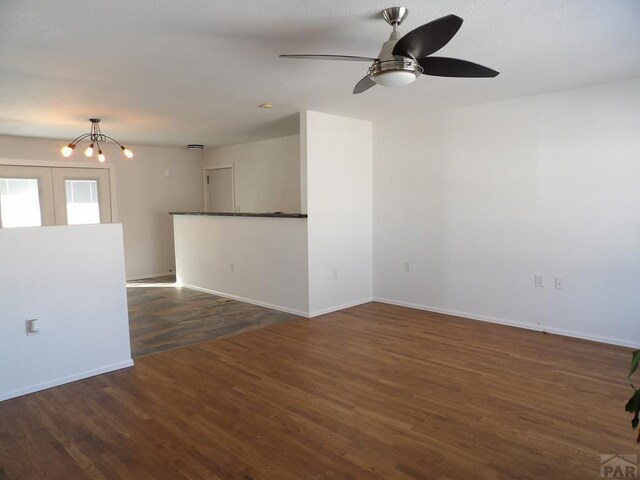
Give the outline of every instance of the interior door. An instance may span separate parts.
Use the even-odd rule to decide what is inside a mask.
[[[56,225],[54,211],[51,169],[44,167],[18,166],[0,165],[0,227],[4,228],[19,227]]]
[[[207,170],[208,208],[209,212],[234,212],[233,183],[233,172],[231,167],[223,168]]]
[[[108,223],[112,221],[109,175],[109,169],[77,168],[52,168],[53,192],[57,225],[70,225]]]

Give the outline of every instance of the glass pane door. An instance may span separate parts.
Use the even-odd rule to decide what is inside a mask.
[[[38,226],[42,226],[42,219],[40,205],[38,182],[38,178],[0,178],[0,221],[3,228]]]
[[[24,166],[0,165],[0,228],[26,227],[55,225],[55,214],[53,210],[53,198],[51,168]]]
[[[97,168],[52,168],[54,200],[55,204],[56,220],[57,225],[71,225],[109,223],[112,221],[109,177],[109,170]]]
[[[67,222],[69,225],[88,224],[95,224],[100,223],[100,209],[98,199],[98,180],[65,180],[66,205],[67,213]]]

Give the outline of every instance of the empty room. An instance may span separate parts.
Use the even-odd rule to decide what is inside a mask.
[[[0,4],[0,479],[211,480],[397,479],[402,480],[519,480],[637,478],[640,449],[640,67],[639,0],[459,0],[386,2],[345,0],[150,1],[4,0]]]

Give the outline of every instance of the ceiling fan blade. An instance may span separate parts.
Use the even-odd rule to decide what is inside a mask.
[[[353,94],[357,94],[362,93],[372,87],[376,85],[376,83],[368,76],[366,76],[360,80],[356,85],[353,90]]]
[[[500,73],[494,70],[475,63],[460,59],[443,57],[427,57],[418,59],[420,65],[423,69],[423,74],[445,77],[467,77],[471,78],[492,77],[496,77]]]
[[[444,47],[455,35],[458,31],[463,23],[463,19],[455,15],[450,14],[423,25],[405,34],[396,44],[393,50],[393,54],[407,57],[422,58],[432,54]]]
[[[321,60],[327,60],[350,61],[360,61],[372,63],[377,59],[369,57],[354,56],[344,55],[334,55],[312,54],[296,54],[290,55],[286,55],[279,55],[279,57],[284,58],[302,59]]]

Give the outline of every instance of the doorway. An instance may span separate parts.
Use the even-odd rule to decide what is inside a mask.
[[[231,165],[216,167],[210,167],[205,169],[205,210],[208,212],[235,212],[234,177],[233,166]]]

